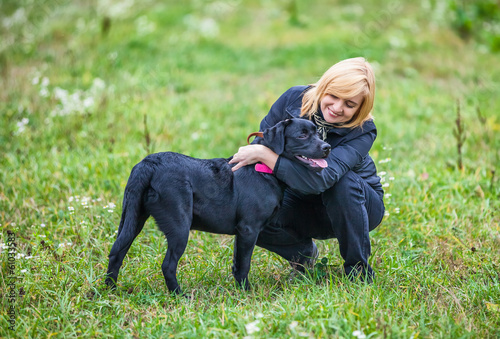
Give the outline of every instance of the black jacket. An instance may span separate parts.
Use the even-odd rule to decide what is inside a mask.
[[[326,141],[332,146],[332,150],[327,159],[328,167],[320,172],[314,172],[301,165],[280,156],[275,166],[274,171],[277,178],[285,183],[292,189],[303,194],[319,194],[330,188],[346,173],[350,170],[354,171],[379,193],[384,194],[377,174],[375,165],[368,153],[377,135],[375,123],[371,120],[365,122],[362,127],[350,128],[333,128],[328,132]],[[261,122],[260,129],[262,131],[273,126],[280,121],[289,118],[296,118],[300,116],[303,94],[309,86],[295,86],[286,91],[273,105],[268,114]]]

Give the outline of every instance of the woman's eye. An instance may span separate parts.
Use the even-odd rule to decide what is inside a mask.
[[[302,134],[297,138],[302,139],[306,139],[307,137],[307,135],[306,134]]]

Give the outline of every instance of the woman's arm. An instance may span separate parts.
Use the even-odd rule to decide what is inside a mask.
[[[232,169],[233,172],[244,166],[252,164],[259,162],[263,163],[273,170],[273,171],[279,156],[266,146],[258,144],[244,146],[239,148],[238,152],[234,155],[229,164],[237,163]]]

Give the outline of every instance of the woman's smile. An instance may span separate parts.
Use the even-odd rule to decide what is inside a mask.
[[[333,118],[337,118],[342,114],[340,113],[335,113],[334,110],[333,112],[331,108],[328,108],[328,112]]]

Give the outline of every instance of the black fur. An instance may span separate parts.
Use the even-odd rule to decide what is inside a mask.
[[[186,247],[191,229],[215,233],[235,235],[234,255],[232,272],[238,284],[248,290],[249,286],[247,278],[249,272],[252,253],[259,233],[280,205],[283,193],[283,184],[278,181],[274,175],[256,172],[253,166],[246,166],[234,172],[228,163],[229,159],[198,159],[171,152],[150,154],[133,168],[125,189],[122,214],[117,237],[109,255],[106,283],[114,288],[124,258],[132,243],[141,230],[149,216],[153,216],[158,226],[167,238],[168,248],[161,268],[169,291],[181,293],[176,277],[176,273],[178,262]],[[307,119],[290,119],[281,122],[271,128],[264,131],[264,138],[257,138],[255,142],[266,145],[278,154],[296,161],[295,156],[302,155],[311,158],[324,158],[330,153],[330,146],[318,137],[315,125]]]

